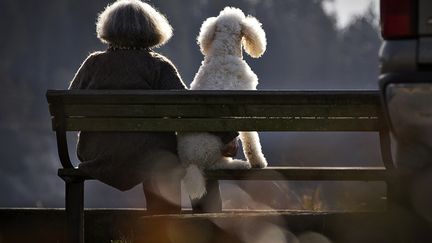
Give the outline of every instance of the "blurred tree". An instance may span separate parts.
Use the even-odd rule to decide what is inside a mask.
[[[372,89],[377,89],[378,87],[376,80],[379,74],[379,63],[378,54],[380,43],[382,41],[379,34],[378,19],[374,11],[374,5],[371,4],[365,14],[355,17],[351,23],[343,30],[341,32],[341,52],[338,65],[341,70],[338,77],[339,85],[346,87],[359,86],[362,84],[363,88]]]
[[[322,8],[322,1],[306,1],[296,0],[278,1],[275,0],[271,1],[261,1],[257,9],[257,15],[262,15],[262,21],[267,32],[269,45],[268,50],[263,58],[267,61],[261,65],[260,71],[264,72],[263,77],[270,77],[262,82],[270,82],[267,87],[274,88],[295,89],[300,87],[307,88],[312,88],[321,87],[332,78],[335,68],[330,58],[334,58],[337,45],[337,31],[334,17],[326,15]],[[315,74],[319,73],[319,79]]]

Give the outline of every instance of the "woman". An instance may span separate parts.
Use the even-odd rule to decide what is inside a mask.
[[[148,90],[154,90],[187,89],[177,70],[170,60],[151,49],[165,44],[172,37],[172,28],[165,17],[148,4],[137,0],[120,0],[108,6],[99,16],[97,22],[97,37],[104,43],[108,44],[107,50],[90,54],[79,69],[70,85],[70,89],[115,89],[129,90],[133,89]],[[77,154],[80,161],[79,169],[90,176],[122,191],[130,189],[138,184],[143,183],[144,192],[147,200],[147,209],[152,212],[161,212],[166,213],[177,212],[181,210],[180,199],[180,181],[184,173],[177,156],[177,143],[175,133],[171,132],[158,133],[154,132],[126,133],[104,132],[81,132],[78,139]],[[223,133],[218,135],[228,144],[222,152],[231,154],[236,152],[237,146],[235,142],[229,142],[238,135],[235,133]]]

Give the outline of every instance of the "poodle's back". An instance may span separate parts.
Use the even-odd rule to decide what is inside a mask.
[[[228,55],[223,57],[215,57],[204,60],[191,85],[191,89],[194,90],[255,90],[258,83],[258,78],[245,61],[235,56]]]

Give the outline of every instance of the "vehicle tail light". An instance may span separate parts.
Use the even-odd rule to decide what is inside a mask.
[[[380,9],[381,17],[380,21],[381,27],[381,32],[384,39],[408,38],[413,37],[417,34],[416,28],[417,8],[416,0],[380,0]]]

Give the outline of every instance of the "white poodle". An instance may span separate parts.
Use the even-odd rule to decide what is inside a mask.
[[[205,57],[191,85],[191,90],[255,90],[259,80],[256,75],[242,58],[242,46],[249,55],[255,58],[259,57],[264,53],[266,46],[266,38],[260,22],[255,18],[251,16],[246,17],[240,9],[230,7],[226,7],[218,16],[209,18],[203,23],[197,40],[201,50]],[[261,145],[257,132],[240,132],[240,136],[247,161],[240,160],[224,157],[221,153],[221,149],[224,145],[218,136],[207,133],[178,133],[178,148],[179,158],[186,167],[186,174],[183,180],[186,190],[192,199],[200,198],[206,193],[203,169],[248,169],[252,167],[263,168],[267,166],[267,162],[261,150]]]

